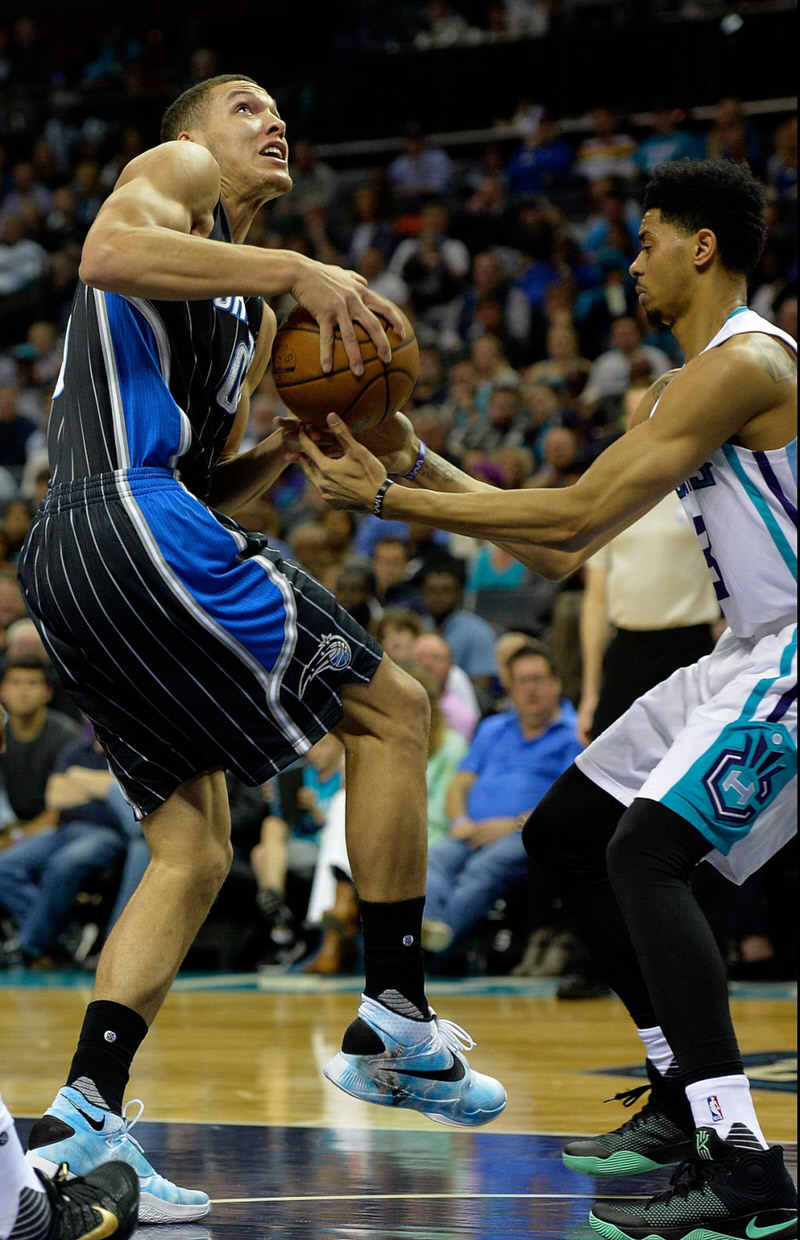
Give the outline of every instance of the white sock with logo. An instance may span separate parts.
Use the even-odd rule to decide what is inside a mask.
[[[0,1240],[9,1240],[15,1236],[44,1234],[50,1219],[50,1208],[41,1182],[25,1158],[11,1115],[0,1097]],[[41,1228],[34,1229],[34,1223],[38,1223],[41,1213]],[[27,1230],[23,1232],[19,1227],[24,1224]],[[21,1200],[23,1193],[26,1200]]]
[[[686,1094],[691,1107],[696,1127],[713,1129],[720,1138],[738,1146],[753,1149],[767,1149],[768,1145],[761,1130],[754,1108],[748,1079],[743,1074],[709,1079],[692,1083],[686,1087]]]
[[[678,1075],[677,1062],[671,1048],[659,1026],[636,1030],[645,1048],[647,1057],[662,1077]]]

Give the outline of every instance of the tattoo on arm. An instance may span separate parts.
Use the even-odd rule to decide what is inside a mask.
[[[756,359],[761,367],[776,383],[790,380],[796,376],[796,362],[790,358],[783,346],[774,339],[758,336],[752,341],[756,352]]]
[[[431,489],[437,489],[435,483],[451,483],[459,479],[465,479],[469,477],[463,470],[430,452],[420,472],[424,477]]]

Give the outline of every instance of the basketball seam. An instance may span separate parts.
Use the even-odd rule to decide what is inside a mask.
[[[319,375],[313,378],[306,377],[284,382],[279,380],[279,375],[273,370],[273,378],[278,388],[286,388],[320,382],[346,373],[351,369],[349,365]],[[367,365],[377,360],[383,368],[383,375],[391,373],[410,375],[409,371],[391,364],[384,363],[377,358],[367,360]],[[400,348],[393,355],[393,363],[396,355]]]

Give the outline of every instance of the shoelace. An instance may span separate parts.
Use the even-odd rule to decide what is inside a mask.
[[[719,1163],[699,1158],[695,1155],[679,1163],[672,1174],[669,1188],[654,1195],[647,1203],[647,1208],[658,1202],[663,1202],[675,1197],[686,1198],[693,1192],[698,1191],[703,1192],[709,1180],[715,1176],[719,1170]],[[685,1179],[685,1183],[679,1182]]]
[[[624,1107],[630,1108],[645,1094],[651,1090],[650,1083],[619,1093],[604,1101],[607,1102],[621,1101]],[[627,1131],[634,1131],[648,1119],[656,1108],[651,1099],[641,1110],[618,1128],[614,1132]]]
[[[444,1044],[451,1053],[471,1050],[476,1044],[469,1034],[461,1027],[449,1020],[435,1017],[437,1028]]]
[[[106,1139],[110,1149],[130,1141],[144,1157],[144,1150],[136,1139],[131,1136],[130,1131],[143,1115],[144,1105],[140,1099],[131,1099],[123,1108],[121,1115],[125,1126],[123,1131],[114,1134]],[[129,1108],[138,1107],[136,1114],[131,1117],[128,1116]]]

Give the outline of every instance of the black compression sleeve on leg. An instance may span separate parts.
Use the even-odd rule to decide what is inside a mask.
[[[652,1027],[656,1022],[647,989],[626,925],[609,881],[606,866],[606,849],[624,811],[622,804],[595,784],[573,764],[554,784],[533,812],[524,827],[522,837],[528,855],[541,864],[550,875],[570,916],[603,977],[624,1003],[638,1028]]]
[[[656,1019],[675,1055],[686,1082],[742,1073],[742,1062],[730,1015],[725,966],[709,924],[690,889],[688,880],[699,861],[712,849],[710,843],[691,824],[659,803],[638,798],[623,816],[608,849],[608,869],[615,894],[625,917],[654,1006]]]

